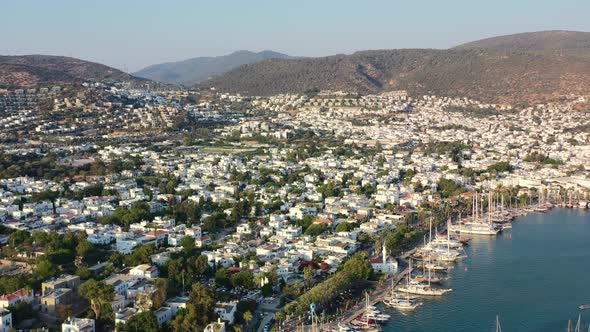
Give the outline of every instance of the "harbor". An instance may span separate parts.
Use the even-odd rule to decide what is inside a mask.
[[[577,306],[590,301],[590,290],[584,286],[584,278],[576,278],[575,275],[585,275],[585,268],[590,262],[590,250],[585,241],[590,233],[590,213],[583,209],[551,208],[541,209],[537,205],[519,209],[513,227],[505,229],[494,236],[484,235],[472,235],[468,245],[461,248],[465,255],[454,262],[443,262],[451,267],[446,273],[436,272],[441,281],[435,283],[431,275],[420,283],[415,280],[418,275],[425,276],[423,267],[414,267],[411,275],[409,266],[388,279],[382,287],[371,293],[366,301],[362,301],[344,314],[339,322],[328,325],[322,330],[343,331],[432,331],[439,330],[468,331],[494,331],[500,320],[504,330],[533,331],[566,331],[568,320],[578,321]],[[439,294],[416,294],[415,288],[411,288],[407,297],[399,289],[408,291],[408,285],[447,290]],[[407,262],[419,266],[420,254],[424,252],[424,247],[420,246],[403,257]],[[398,302],[392,302],[392,285],[398,298]],[[582,313],[580,320],[590,322],[590,313],[584,318]],[[379,321],[377,315],[389,318]],[[530,321],[528,314],[538,318]],[[407,302],[401,306],[395,305],[401,301]],[[437,242],[444,243],[439,235]],[[448,242],[447,251],[453,242]]]

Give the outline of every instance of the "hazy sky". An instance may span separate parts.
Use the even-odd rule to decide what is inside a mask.
[[[258,51],[266,49],[302,56],[321,56],[367,49],[403,48],[445,48],[464,42],[497,35],[540,30],[567,30],[590,31],[590,0],[390,0],[382,1],[360,0],[355,1],[341,0],[267,0],[154,1],[148,0],[37,0],[0,0],[0,54],[45,54],[64,55],[99,62],[129,71],[137,70],[147,65],[199,56],[220,55],[243,49]]]

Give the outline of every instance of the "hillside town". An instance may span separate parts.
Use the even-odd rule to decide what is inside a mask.
[[[412,96],[401,90],[368,96],[334,90],[261,97],[222,93],[214,90],[157,90],[129,88],[122,84],[86,83],[80,87],[52,87],[28,90],[0,91],[0,244],[0,302],[1,310],[0,330],[105,331],[294,331],[297,325],[313,325],[307,314],[310,303],[331,322],[363,300],[363,291],[377,288],[407,268],[404,254],[418,245],[433,225],[442,230],[449,220],[459,223],[478,209],[477,196],[498,196],[497,209],[525,207],[548,202],[574,208],[587,208],[590,197],[590,111],[578,111],[575,106],[586,102],[585,96],[573,96],[558,103],[519,107],[430,95]],[[484,207],[491,213],[492,203]]]

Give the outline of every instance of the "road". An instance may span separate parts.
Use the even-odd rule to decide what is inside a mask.
[[[258,332],[263,332],[264,328],[264,326],[270,322],[274,317],[275,313],[266,313],[265,312],[264,317],[258,329]]]
[[[254,326],[259,319],[260,321],[260,315],[262,314],[264,315],[258,329],[258,332],[263,332],[264,326],[268,323],[273,319],[276,312],[281,311],[278,307],[280,304],[280,298],[274,298],[270,299],[265,297],[260,303],[257,308],[255,312],[255,318],[251,324]]]

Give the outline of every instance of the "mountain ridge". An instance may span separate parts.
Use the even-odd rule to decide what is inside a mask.
[[[504,103],[536,103],[556,100],[572,94],[590,94],[590,48],[586,49],[586,43],[590,45],[590,32],[570,32],[566,33],[550,31],[501,36],[463,44],[449,49],[403,49],[358,51],[349,55],[340,55],[316,58],[273,60],[242,66],[196,86],[200,88],[216,88],[221,91],[254,95],[267,95],[291,92],[301,92],[314,88],[325,90],[341,90],[364,93],[376,93],[392,90],[407,90],[413,95],[430,94],[472,98],[483,102]],[[573,52],[568,45],[580,45]],[[547,47],[540,47],[544,42]]]
[[[98,63],[70,57],[50,55],[22,55],[18,56],[10,55],[0,55],[0,87],[11,88],[24,88],[49,85],[67,84],[88,81],[101,81],[110,82],[133,81],[145,81],[114,68]]]
[[[287,59],[292,57],[288,55],[268,50],[264,50],[259,52],[254,52],[246,50],[238,50],[226,55],[220,56],[197,57],[179,61],[162,63],[149,66],[133,73],[136,76],[156,81],[177,84],[184,84],[191,85],[206,80],[211,77],[219,75],[245,64],[253,63],[269,59],[276,58]]]
[[[368,50],[322,57],[293,57],[271,51],[254,52],[246,51],[236,51],[229,55],[262,57],[266,59],[253,61],[196,84],[197,89],[215,88],[219,91],[255,95],[304,92],[311,89],[338,90],[368,94],[396,90],[406,90],[412,95],[432,94],[453,97],[466,97],[485,102],[515,104],[540,103],[568,98],[574,95],[590,96],[590,32],[553,30],[493,37],[462,44],[448,49],[418,49]],[[0,56],[0,88],[11,88],[63,84],[87,81],[146,81],[105,65],[68,57],[39,55],[21,56]],[[197,59],[215,59],[215,63],[225,63],[218,57],[202,57]]]

